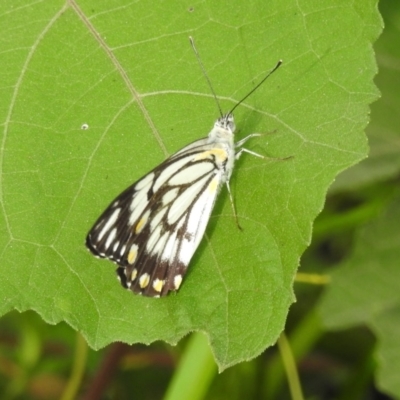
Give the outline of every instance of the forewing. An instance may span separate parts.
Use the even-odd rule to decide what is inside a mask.
[[[193,143],[172,156],[126,190],[115,199],[98,220],[87,236],[86,243],[90,251],[96,256],[109,259],[118,264],[117,272],[122,285],[134,292],[149,296],[165,296],[169,291],[178,289],[192,257],[203,235],[225,173],[221,163],[217,161],[205,138]]]

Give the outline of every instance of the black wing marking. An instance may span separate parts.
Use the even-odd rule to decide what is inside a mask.
[[[218,161],[211,147],[206,145],[206,139],[200,139],[172,156],[127,189],[116,198],[104,212],[87,235],[86,246],[96,256],[109,259],[118,264],[117,273],[122,285],[134,292],[149,296],[165,296],[170,290],[178,290],[190,260],[202,237],[225,173],[226,157],[221,163],[221,149],[218,149]]]

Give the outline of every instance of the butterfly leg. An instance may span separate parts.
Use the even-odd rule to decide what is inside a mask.
[[[244,152],[260,158],[265,159],[269,159],[269,157],[266,157],[250,150],[245,148],[241,148],[235,155],[235,159],[238,160],[243,153]]]
[[[229,183],[229,180],[227,180],[226,183],[226,185],[228,192],[232,209],[236,223],[239,229],[242,230],[243,230],[239,223],[237,214],[235,206],[232,195]]]
[[[250,139],[254,137],[259,137],[263,135],[259,133],[254,133],[247,136],[236,143],[235,142],[235,147],[240,147]]]
[[[293,158],[293,156],[283,157],[284,158],[276,157],[267,157],[255,152],[245,148],[241,148],[235,155],[235,159],[238,160],[243,153],[244,152],[263,159],[270,160],[282,161],[287,160]]]

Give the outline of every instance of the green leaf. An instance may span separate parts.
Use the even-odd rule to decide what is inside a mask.
[[[83,334],[91,346],[97,349],[113,341],[150,343],[160,339],[174,344],[190,331],[205,331],[220,369],[254,357],[275,342],[284,325],[288,309],[294,299],[292,284],[300,256],[310,241],[312,222],[322,208],[327,189],[338,173],[366,156],[367,146],[363,130],[367,124],[368,104],[378,97],[372,82],[376,69],[371,44],[382,28],[375,4],[352,4],[327,1],[291,3],[255,1],[245,6],[240,1],[230,2],[230,12],[220,3],[90,2],[38,2],[25,7],[10,1],[2,3],[3,31],[0,50],[8,57],[1,74],[3,91],[1,111],[3,126],[0,166],[1,179],[0,206],[2,221],[0,235],[1,311],[34,309],[50,324],[64,320]],[[236,227],[225,189],[220,195],[203,240],[190,265],[189,271],[179,292],[161,300],[142,298],[120,288],[111,262],[95,260],[82,245],[87,232],[100,213],[117,194],[168,156],[193,140],[207,135],[219,113],[188,42],[188,35],[193,36],[223,109],[228,111],[282,58],[285,64],[235,112],[239,139],[253,132],[276,132],[251,141],[248,147],[269,157],[294,157],[286,161],[264,160],[244,155],[237,164],[231,182],[242,232]]]
[[[400,143],[399,127],[400,123],[400,116],[398,112],[400,108],[400,82],[398,76],[398,66],[400,62],[400,31],[398,23],[400,16],[400,3],[391,1],[380,1],[380,8],[384,18],[385,29],[374,46],[379,68],[379,72],[375,81],[381,93],[381,98],[371,106],[371,121],[366,130],[371,150],[367,159],[342,173],[331,187],[331,191],[348,190],[354,190],[366,185],[379,181],[395,178],[400,173],[400,159],[399,155]]]
[[[361,324],[366,324],[376,335],[378,339],[378,345],[376,352],[379,367],[377,375],[378,383],[381,388],[394,395],[400,393],[400,384],[398,378],[398,372],[400,368],[400,353],[398,349],[400,306],[399,284],[400,276],[399,266],[400,252],[400,234],[398,222],[400,218],[400,198],[397,198],[391,206],[379,217],[361,230],[356,240],[354,251],[350,258],[337,268],[332,274],[332,284],[325,293],[320,305],[320,311],[326,325],[331,329],[342,329]]]

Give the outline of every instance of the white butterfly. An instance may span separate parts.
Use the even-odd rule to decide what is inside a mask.
[[[248,140],[260,134],[252,134],[234,144],[235,125],[232,111],[264,82],[268,76],[280,66],[281,60],[274,69],[246,96],[228,113],[219,118],[206,138],[200,139],[190,144],[171,156],[119,195],[103,213],[89,232],[86,239],[86,246],[96,256],[109,259],[118,264],[117,273],[122,285],[136,293],[154,297],[164,296],[170,291],[178,290],[181,284],[189,263],[203,236],[219,191],[225,183],[227,187],[231,202],[233,204],[229,183],[235,161],[245,152],[262,158],[264,157],[241,146]]]

